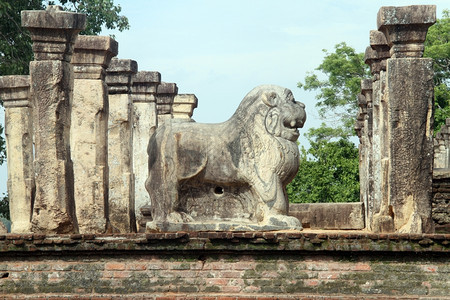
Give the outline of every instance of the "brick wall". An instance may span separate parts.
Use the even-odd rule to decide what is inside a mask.
[[[433,187],[432,210],[432,218],[434,222],[435,226],[435,231],[443,233],[450,233],[450,169],[434,169],[433,180]]]
[[[450,267],[448,261],[450,235],[377,235],[361,233],[335,233],[323,234],[291,232],[287,233],[212,233],[142,234],[115,236],[71,235],[73,236],[14,235],[0,236],[0,294],[7,298],[99,298],[192,299],[296,299],[308,296],[312,299],[327,297],[334,299],[387,298],[397,297],[420,298],[446,298],[450,289]]]

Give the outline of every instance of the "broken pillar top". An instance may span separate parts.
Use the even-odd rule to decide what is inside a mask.
[[[158,94],[174,94],[174,95],[178,93],[178,88],[176,84],[177,83],[173,83],[161,82],[162,83],[158,86],[157,93]]]
[[[161,81],[161,75],[159,72],[153,71],[140,71],[135,74],[133,78],[133,82],[134,84],[139,83],[158,83],[158,85]]]
[[[107,36],[79,36],[75,43],[73,56],[71,61],[74,66],[75,79],[100,79],[104,77],[105,70],[109,65],[112,58],[118,54],[118,42]]]
[[[363,108],[363,111],[361,112],[366,113],[364,112],[364,108],[368,107],[367,106],[367,100],[364,94],[360,93],[362,94],[358,94],[358,105],[362,110]],[[359,112],[360,115],[362,113],[360,112]]]
[[[61,6],[48,5],[47,10],[26,10],[21,12],[21,25],[29,30],[31,34],[31,38],[33,42],[33,52],[37,61],[44,60],[57,60],[70,62],[73,48],[73,44],[79,32],[85,28],[86,20],[86,15],[84,14],[63,11]]]
[[[382,68],[381,67],[381,60],[379,59],[378,52],[371,47],[370,46],[366,48],[364,59],[365,64],[369,65],[372,75],[374,75],[377,79],[377,74],[379,74]]]
[[[109,73],[133,74],[137,73],[138,69],[138,66],[136,61],[129,59],[123,59],[113,58],[111,62],[109,67],[107,71]]]
[[[413,6],[395,7],[393,6],[381,7],[377,16],[377,28],[384,33],[390,49],[391,58],[414,57],[422,57],[424,48],[424,43],[428,28],[436,22],[436,5],[411,5]]]
[[[30,75],[10,75],[8,76],[0,76],[0,97],[3,102],[4,107],[27,107],[31,106],[29,99]]]
[[[172,110],[172,106],[175,95],[178,93],[178,88],[176,84],[174,83],[161,82],[157,89],[156,99],[157,105],[157,111],[158,115],[169,114],[170,114]]]
[[[370,79],[362,79],[361,82],[361,88],[362,94],[366,94],[367,92],[371,92],[373,88],[372,89],[372,85],[373,81]]]
[[[193,110],[197,107],[198,101],[197,97],[193,94],[179,94],[174,97],[173,103],[172,112],[174,118],[189,119],[191,118],[193,114]]]
[[[390,48],[388,44],[385,36],[381,31],[375,30],[371,30],[370,33],[370,44],[371,48],[377,52],[378,60],[382,61],[381,62],[380,66],[381,70],[386,70],[386,59],[390,58]]]
[[[138,67],[137,62],[133,60],[129,59],[121,59],[113,58],[107,70],[106,82],[108,86],[108,90],[110,94],[118,94],[129,93],[131,90],[132,79],[133,75],[137,73]]]
[[[161,74],[158,72],[144,71],[140,71],[133,76],[133,80],[132,91],[133,102],[156,102],[155,95],[157,91],[157,86],[159,85],[161,78]]]

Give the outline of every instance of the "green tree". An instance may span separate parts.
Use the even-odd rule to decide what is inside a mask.
[[[95,35],[99,34],[104,26],[109,29],[117,28],[120,32],[129,28],[128,19],[124,16],[120,15],[121,9],[120,5],[114,5],[113,0],[67,0],[55,1],[33,0],[0,0],[0,75],[17,75],[29,73],[29,61],[33,60],[33,55],[31,47],[31,40],[28,31],[21,27],[21,10],[38,10],[45,9],[47,2],[49,5],[58,4],[62,5],[65,10],[87,14],[87,20],[86,29],[81,34]]]
[[[333,202],[355,202],[359,201],[359,195],[358,150],[355,146],[347,137],[335,138],[330,142],[329,137],[335,133],[328,128],[323,126],[319,128],[310,130],[307,137],[310,143],[310,147],[307,151],[303,146],[301,149],[299,174],[287,187],[287,193],[291,202],[304,203]]]
[[[360,91],[360,80],[370,76],[369,67],[364,64],[364,54],[358,53],[344,42],[335,46],[335,51],[331,53],[323,49],[325,56],[323,61],[316,70],[320,72],[325,79],[321,79],[318,74],[311,72],[305,78],[305,83],[298,83],[298,87],[308,90],[318,90],[316,107],[318,108],[320,117],[334,126],[328,126],[324,123],[318,128],[311,128],[306,135],[310,145],[309,149],[301,148],[299,173],[287,187],[288,198],[292,202],[308,203],[325,202],[359,202],[359,170],[358,149],[350,140],[351,136],[355,136],[354,125],[358,108],[358,95]]]
[[[450,115],[450,10],[443,10],[442,18],[437,20],[436,24],[430,27],[428,31],[425,46],[424,57],[428,57],[433,59],[433,65],[435,74],[434,78],[435,88],[435,132],[440,130],[441,126]]]
[[[360,91],[360,79],[369,77],[369,67],[364,62],[364,53],[358,53],[344,42],[335,45],[335,51],[331,53],[326,50],[322,50],[325,54],[323,61],[316,69],[322,76],[312,72],[307,75],[304,83],[299,82],[298,87],[308,91],[314,90],[318,90],[316,108],[317,106],[321,118],[333,123],[335,131],[334,136],[339,137],[347,137],[355,135],[353,128],[358,109],[357,96]],[[325,74],[325,79],[320,78]]]
[[[9,204],[9,200],[8,195],[3,195],[1,199],[0,200],[0,218],[4,218],[8,220],[10,220]],[[1,219],[0,221],[1,223]]]

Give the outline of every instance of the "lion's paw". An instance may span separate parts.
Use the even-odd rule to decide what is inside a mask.
[[[268,224],[286,229],[302,230],[303,228],[301,222],[295,217],[283,215],[273,215],[268,217]]]
[[[193,220],[193,218],[189,215],[183,212],[171,212],[167,217],[167,222],[172,223],[183,223],[192,222]]]

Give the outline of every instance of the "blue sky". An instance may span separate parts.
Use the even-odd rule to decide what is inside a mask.
[[[450,1],[442,0],[429,2],[419,1],[318,0],[314,1],[286,0],[155,0],[115,0],[122,8],[122,14],[129,18],[131,29],[123,32],[104,30],[103,35],[114,34],[119,44],[119,58],[136,59],[140,71],[160,71],[163,81],[177,83],[180,93],[194,93],[200,101],[193,117],[197,122],[215,123],[227,120],[233,113],[246,93],[256,86],[262,84],[277,84],[291,89],[297,100],[305,103],[308,117],[303,133],[310,127],[319,126],[321,122],[315,109],[315,93],[303,91],[296,87],[298,82],[303,80],[307,72],[315,69],[321,62],[324,56],[322,49],[333,50],[334,45],[344,41],[361,53],[369,44],[369,31],[375,29],[377,12],[381,6],[401,6],[417,4],[436,4],[439,18],[443,9],[450,9]],[[6,191],[6,170],[5,165],[0,168],[0,194]],[[301,144],[305,141],[302,134],[299,139]]]

